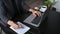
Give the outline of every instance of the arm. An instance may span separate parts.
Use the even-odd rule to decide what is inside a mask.
[[[30,6],[25,3],[27,2],[22,1],[22,5],[23,9],[28,10],[26,11],[32,12],[32,14],[36,16],[36,15],[41,16],[41,12],[35,10],[29,7]]]
[[[33,9],[29,7],[29,6],[26,2],[22,1],[21,6],[22,4],[22,8],[30,12],[33,12]]]
[[[4,8],[4,4],[3,6],[2,1],[0,1],[0,18],[1,22],[0,23],[4,26],[5,26],[6,28],[7,24],[11,26],[16,29],[20,27],[20,26],[16,24],[12,21],[11,22],[10,18],[7,16],[6,11]]]
[[[22,1],[21,5],[22,3],[22,8],[28,11],[29,11],[30,8],[28,4],[25,3],[27,2]]]
[[[5,27],[7,25],[8,17],[7,17],[5,9],[3,7],[2,1],[0,1],[0,16],[1,22],[2,20]]]

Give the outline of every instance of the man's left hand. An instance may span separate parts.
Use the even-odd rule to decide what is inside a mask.
[[[41,12],[31,9],[28,11],[32,12],[33,15],[37,16],[41,16]]]

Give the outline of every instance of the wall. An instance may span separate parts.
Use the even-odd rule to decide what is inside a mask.
[[[57,0],[57,2],[55,6],[54,7],[58,10],[56,11],[60,12],[60,0]],[[51,1],[52,1],[53,0],[51,0]]]

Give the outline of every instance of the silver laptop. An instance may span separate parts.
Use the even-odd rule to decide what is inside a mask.
[[[37,17],[39,16],[35,16],[32,14],[25,19],[24,22],[34,26],[37,27],[39,27],[41,23],[42,18],[44,14],[43,12],[42,15],[42,16]]]

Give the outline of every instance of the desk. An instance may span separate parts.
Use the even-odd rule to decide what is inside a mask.
[[[49,10],[46,14],[46,18],[45,19],[42,23],[40,27],[40,30],[42,34],[58,34],[59,33],[60,34],[60,12],[56,12],[55,10]]]
[[[27,32],[25,34],[40,34],[40,27],[43,27],[44,26],[34,27],[34,26],[30,25],[23,22],[25,18],[26,19],[31,13],[26,13],[19,17],[18,18],[14,19],[15,21],[21,21],[24,24],[30,27],[31,29]],[[4,28],[3,30],[5,30],[6,33],[8,31],[10,34],[18,34],[9,28],[9,27],[5,27],[3,25],[1,25],[2,28]],[[48,10],[45,12],[42,22],[45,21],[45,17],[46,17],[47,13]],[[5,28],[7,28],[5,29]],[[6,30],[8,30],[6,31]],[[7,34],[8,34],[8,33]]]
[[[25,21],[23,20],[25,19],[32,13],[24,13],[26,14],[22,14],[24,15],[20,17],[22,18],[17,18],[19,22],[20,20],[22,23],[30,27],[31,29],[26,33],[24,34],[29,34],[27,33],[32,34],[40,34],[40,32],[39,28],[37,28],[33,26],[23,22],[21,21]]]
[[[26,13],[21,16],[13,20],[18,21],[20,21],[24,24],[30,27],[31,29],[27,32],[24,34],[40,34],[40,25],[39,27],[35,27],[31,25],[27,24],[23,22],[25,18],[26,19],[31,13]],[[9,31],[8,32],[11,34],[18,34],[12,30],[8,27],[4,27],[3,25],[0,26],[4,29],[2,30],[5,30],[5,32]],[[46,15],[44,15],[43,19],[44,21],[44,19]],[[45,11],[45,13],[46,13],[46,12]],[[7,33],[7,34],[8,34],[9,33]],[[7,30],[7,31],[6,31],[6,30]]]
[[[40,34],[40,25],[39,27],[35,27],[26,23],[22,22],[23,23],[31,28],[27,33],[30,32],[28,33],[35,34]],[[25,21],[23,20],[27,18],[27,16],[28,16],[32,13],[26,13],[25,15],[24,13],[22,17],[21,15],[22,19],[20,18],[18,18],[18,22],[20,20],[21,21]],[[44,16],[42,21],[42,23],[44,19],[45,21],[45,18],[47,14],[48,9],[44,14]],[[25,17],[24,18],[24,16],[25,16]]]
[[[22,22],[24,19],[27,18],[28,15],[30,15],[30,13],[28,15],[26,15],[26,17],[23,18],[24,15],[20,17],[22,17],[22,19],[19,18],[19,19],[17,18],[18,21],[21,21],[23,24],[24,24],[32,28],[27,33],[24,34],[40,34],[39,28],[36,28],[23,22]],[[5,27],[1,24],[0,25],[3,28],[4,32],[6,32],[7,34],[10,33],[10,34],[18,34],[9,28],[9,27]],[[7,32],[9,32],[7,33]]]

